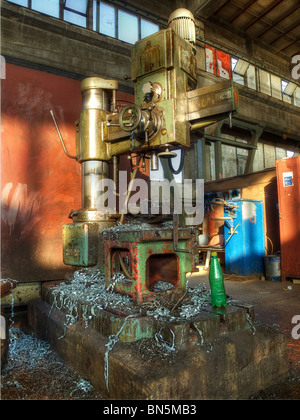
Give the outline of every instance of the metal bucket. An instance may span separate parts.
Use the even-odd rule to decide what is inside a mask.
[[[280,280],[281,282],[281,260],[280,256],[273,255],[269,255],[264,257],[264,261],[265,271],[266,280],[275,281],[279,282]]]

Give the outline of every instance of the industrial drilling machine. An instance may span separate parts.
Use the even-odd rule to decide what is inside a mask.
[[[194,15],[185,9],[178,9],[170,16],[168,29],[164,29],[137,42],[132,48],[132,79],[134,83],[135,101],[117,112],[117,99],[118,82],[95,77],[84,79],[81,86],[82,98],[82,109],[79,120],[76,124],[76,156],[71,156],[67,151],[57,127],[65,153],[82,164],[82,209],[70,213],[73,223],[63,226],[63,259],[65,264],[75,267],[98,267],[105,275],[108,287],[115,273],[124,274],[114,286],[115,291],[130,295],[136,303],[150,298],[157,292],[157,283],[165,283],[175,292],[183,292],[186,286],[186,273],[194,270],[198,257],[198,226],[186,227],[175,211],[167,228],[150,220],[137,226],[139,215],[135,215],[135,223],[125,223],[124,214],[113,214],[100,210],[97,201],[99,197],[99,182],[109,177],[109,163],[113,163],[113,181],[118,179],[118,160],[121,155],[138,156],[137,167],[131,172],[131,180],[135,178],[139,166],[144,164],[145,158],[150,159],[151,170],[156,170],[159,157],[167,173],[168,161],[173,158],[175,149],[190,149],[192,134],[237,112],[238,95],[231,80],[197,89],[196,34]],[[130,186],[125,199],[127,203],[131,193]]]

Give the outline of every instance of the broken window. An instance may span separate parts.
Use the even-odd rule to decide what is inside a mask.
[[[282,87],[283,101],[289,103],[289,104],[293,104],[293,96],[297,87],[298,86],[294,83],[283,80],[282,81]]]
[[[249,66],[251,65],[247,62],[243,60],[239,59],[233,59],[231,60],[232,66],[232,77],[234,82],[243,85],[245,85],[245,76]]]

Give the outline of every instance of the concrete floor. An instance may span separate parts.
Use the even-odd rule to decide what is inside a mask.
[[[262,281],[258,278],[243,280],[239,277],[229,276],[225,283],[226,293],[232,298],[255,305],[255,318],[256,322],[266,324],[276,328],[283,333],[286,338],[291,377],[287,380],[268,390],[259,394],[254,398],[271,399],[300,399],[300,338],[296,340],[292,335],[292,332],[299,322],[293,324],[293,318],[298,315],[300,318],[300,284],[293,284],[292,280],[284,283],[268,281]],[[193,273],[190,279],[190,284],[204,283],[209,288],[208,273],[200,266],[199,273]],[[297,330],[298,336],[300,332],[300,326]]]
[[[295,315],[300,315],[300,285],[289,282],[284,284],[275,282],[255,280],[240,281],[231,277],[225,281],[226,293],[232,298],[255,305],[255,317],[256,321],[278,328],[285,336],[287,341],[290,372],[290,377],[274,386],[250,398],[267,400],[286,399],[296,400],[300,399],[300,339],[292,338],[292,331],[295,326],[292,322]],[[75,386],[76,380],[80,382],[80,378],[72,379],[71,383],[66,380],[67,369],[60,360],[61,369],[57,369],[57,360],[56,369],[52,371],[51,367],[45,370],[45,361],[40,367],[39,365],[27,372],[23,364],[22,375],[18,374],[12,369],[4,374],[2,380],[2,399],[104,399],[101,395],[89,392],[77,390],[75,394],[71,392]],[[209,287],[208,272],[200,269],[199,273],[194,273],[189,280],[189,285],[203,283]],[[41,387],[41,377],[47,386]],[[60,390],[59,396],[55,393]]]

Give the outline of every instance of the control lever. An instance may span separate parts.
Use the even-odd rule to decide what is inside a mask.
[[[77,156],[76,156],[69,154],[67,150],[61,134],[55,118],[54,114],[52,110],[50,110],[50,113],[54,122],[56,129],[62,145],[64,151],[66,155],[70,158],[75,159],[77,160]]]
[[[173,214],[173,244],[174,250],[175,252],[179,252],[190,253],[190,250],[183,249],[179,249],[177,248],[178,244],[178,234],[179,222],[179,218],[178,214]]]

